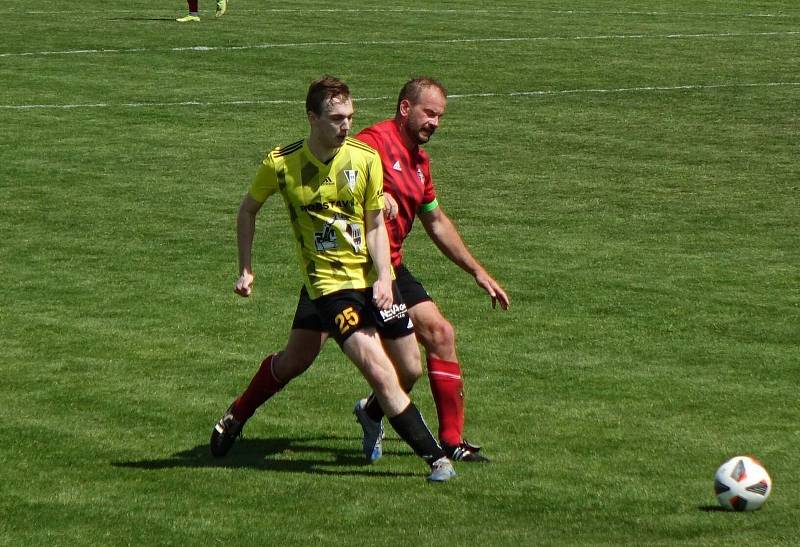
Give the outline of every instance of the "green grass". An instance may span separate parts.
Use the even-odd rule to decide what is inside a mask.
[[[521,1],[382,2],[359,0],[341,6],[302,0],[289,6],[234,0],[225,19],[213,20],[213,2],[202,0],[203,23],[181,27],[171,20],[185,11],[185,3],[10,1],[1,8],[0,75],[0,406],[5,408],[0,453],[0,545],[618,545],[792,545],[800,534],[795,508],[800,338],[800,164],[796,158],[800,129],[800,11],[794,2]],[[512,310],[495,312],[470,278],[442,259],[419,227],[408,241],[408,262],[455,324],[467,383],[467,434],[495,459],[489,466],[458,465],[459,478],[445,485],[426,485],[423,466],[392,433],[386,457],[374,466],[362,465],[351,403],[365,393],[365,383],[331,343],[311,369],[256,414],[228,459],[214,462],[206,451],[211,426],[267,353],[282,346],[291,321],[299,282],[282,205],[272,201],[260,216],[255,253],[257,292],[250,301],[236,298],[235,210],[266,149],[306,135],[302,103],[308,82],[326,71],[347,79],[357,98],[357,129],[389,116],[402,81],[421,72],[442,79],[452,94],[446,119],[428,149],[441,202],[475,253],[510,292]],[[716,511],[711,479],[718,464],[738,453],[756,454],[773,474],[774,493],[763,509],[751,515]],[[435,411],[424,380],[413,395],[434,428]]]

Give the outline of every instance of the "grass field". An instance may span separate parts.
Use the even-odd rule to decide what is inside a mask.
[[[795,1],[475,1],[355,0],[345,3],[232,1],[229,15],[215,21],[211,0],[201,0],[203,22],[186,26],[173,22],[186,11],[184,2],[9,0],[0,9],[0,402],[4,412],[0,458],[0,545],[797,545],[797,455],[800,442],[800,8]],[[213,462],[206,447],[212,425],[269,351],[280,348],[289,330],[299,282],[282,204],[275,200],[260,214],[255,254],[256,294],[249,300],[236,298],[235,210],[266,149],[306,136],[303,101],[309,81],[326,72],[345,78],[356,96],[356,130],[391,115],[400,84],[423,73],[441,79],[452,93],[447,116],[428,148],[441,203],[477,256],[509,290],[513,308],[495,312],[470,278],[443,260],[419,227],[408,241],[408,262],[456,326],[467,386],[467,434],[494,459],[490,466],[457,465],[458,479],[443,485],[426,485],[424,465],[391,433],[385,458],[371,467],[360,462],[360,431],[350,412],[366,384],[331,343],[311,370],[259,411],[228,458]],[[726,459],[741,452],[758,456],[773,475],[774,493],[761,511],[745,514],[718,512],[712,490],[713,472]],[[434,428],[435,412],[425,380],[413,395]]]

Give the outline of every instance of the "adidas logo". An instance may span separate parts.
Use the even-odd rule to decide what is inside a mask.
[[[402,172],[402,169],[399,160],[398,160],[393,164],[392,169],[397,171]]]

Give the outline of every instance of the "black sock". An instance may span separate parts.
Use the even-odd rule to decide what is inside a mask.
[[[418,410],[412,402],[408,407],[395,417],[389,418],[389,422],[398,434],[411,446],[415,453],[425,460],[429,465],[446,455],[432,435]]]
[[[371,419],[376,422],[382,420],[385,414],[373,392],[368,397],[364,407],[365,411],[367,415]],[[406,393],[410,393],[410,389]]]
[[[365,405],[365,411],[369,418],[376,422],[380,421],[384,416],[384,412],[373,392],[369,396]]]

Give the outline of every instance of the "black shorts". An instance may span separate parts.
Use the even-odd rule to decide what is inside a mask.
[[[407,312],[406,304],[402,302],[397,285],[393,282],[394,303],[389,310],[378,310],[372,301],[372,289],[354,290],[345,290],[323,296],[315,300],[310,299],[304,286],[301,292],[293,328],[302,328],[328,331],[340,346],[356,331],[366,328],[374,327],[382,339],[397,339],[414,333],[413,326]]]
[[[410,308],[422,302],[433,300],[424,287],[410,272],[403,264],[401,264],[394,268],[397,284],[402,298],[406,305]]]
[[[421,283],[413,276],[403,264],[395,268],[396,282],[402,301],[409,308],[426,301],[432,301],[432,299]],[[323,326],[322,320],[313,302],[310,298],[304,286],[300,294],[293,322],[292,329],[304,329],[316,331],[328,331]]]

